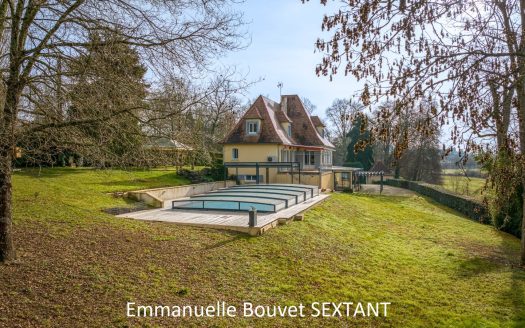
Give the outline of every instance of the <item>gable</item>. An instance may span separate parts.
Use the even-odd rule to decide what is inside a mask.
[[[259,96],[256,100],[235,126],[226,137],[223,143],[231,144],[234,143],[282,143],[282,141],[279,137],[275,127],[272,123],[270,115],[262,96]],[[259,133],[255,134],[247,134],[247,121],[251,120],[256,119],[260,120]]]
[[[280,104],[261,96],[260,95],[226,137],[222,143],[228,144],[251,143],[273,143],[294,146],[312,146],[330,148],[335,148],[332,144],[318,133],[315,125],[300,99],[296,94],[289,96],[282,96]],[[260,129],[257,135],[247,133],[247,121],[254,120],[260,120]],[[281,123],[290,123],[292,132],[291,136],[282,128]]]

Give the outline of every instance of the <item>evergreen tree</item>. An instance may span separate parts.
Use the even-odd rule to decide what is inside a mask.
[[[371,134],[367,127],[367,119],[359,116],[354,122],[348,134],[347,133],[348,143],[347,154],[345,166],[356,167],[360,167],[368,171],[372,166],[374,162],[373,157],[373,148],[370,142]]]
[[[146,85],[143,79],[147,69],[140,63],[140,59],[136,51],[124,43],[114,34],[101,35],[93,33],[88,51],[76,59],[70,66],[70,71],[75,78],[71,86],[69,96],[70,102],[69,113],[69,120],[89,120],[94,117],[111,114],[111,119],[105,122],[97,121],[74,128],[77,139],[83,146],[83,153],[90,149],[86,154],[95,164],[104,165],[107,159],[114,164],[127,164],[137,160],[136,154],[141,148],[144,141],[138,118],[145,105]]]

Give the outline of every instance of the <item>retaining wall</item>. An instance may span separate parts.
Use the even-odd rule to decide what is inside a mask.
[[[235,185],[235,181],[228,180],[226,183],[223,181],[177,186],[133,191],[128,192],[128,197],[138,201],[142,201],[154,207],[163,207],[165,201],[174,199],[187,197],[212,191],[220,188],[229,187]]]

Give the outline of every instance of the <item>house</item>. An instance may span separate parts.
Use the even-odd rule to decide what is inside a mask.
[[[230,167],[228,174],[234,174],[241,183],[297,183],[317,185],[321,188],[328,189],[334,189],[335,170],[340,169],[332,167],[332,160],[335,147],[326,137],[325,126],[319,117],[309,115],[298,95],[282,95],[280,104],[262,96],[258,97],[224,139],[223,143],[223,156],[226,167]],[[295,163],[287,168],[286,163]],[[273,167],[269,163],[280,163]],[[254,168],[255,163],[262,168]],[[345,168],[348,172],[353,169]]]

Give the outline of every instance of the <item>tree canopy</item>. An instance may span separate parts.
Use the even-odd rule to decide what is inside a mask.
[[[12,186],[11,182],[13,154],[20,140],[32,140],[33,149],[66,140],[76,146],[90,144],[94,146],[110,140],[109,144],[121,143],[117,152],[115,146],[111,151],[98,153],[110,155],[113,160],[124,150],[122,142],[132,146],[135,134],[149,129],[137,128],[136,121],[144,124],[169,117],[175,113],[165,112],[163,117],[145,114],[149,108],[142,100],[145,86],[141,82],[146,67],[157,79],[175,74],[190,77],[197,77],[208,71],[214,59],[228,51],[241,48],[244,34],[242,15],[230,8],[236,1],[224,0],[196,1],[186,0],[174,1],[134,0],[130,1],[110,0],[104,1],[90,0],[42,1],[20,0],[1,0],[0,5],[0,72],[2,76],[0,94],[3,105],[0,110],[0,261],[13,260],[15,256],[11,230],[12,210]],[[123,139],[112,137],[124,129]],[[77,147],[77,151],[90,149]]]

